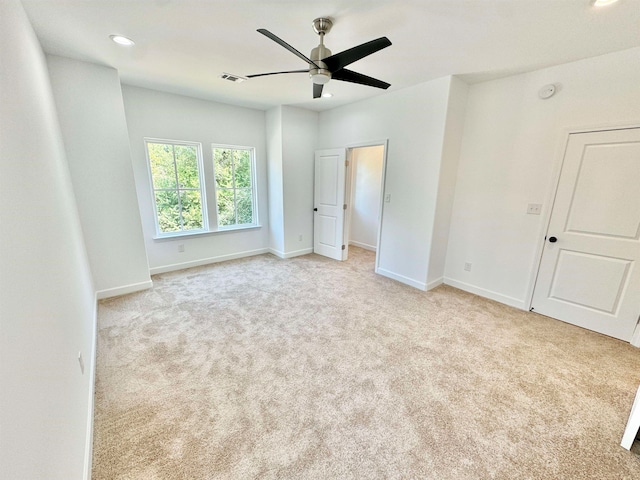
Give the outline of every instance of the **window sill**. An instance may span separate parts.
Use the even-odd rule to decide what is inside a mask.
[[[215,230],[181,232],[163,235],[158,236],[158,235],[152,237],[154,241],[158,241],[169,240],[178,238],[193,237],[211,235],[231,233],[236,232],[249,230],[253,230],[262,228],[262,225],[249,225],[247,226],[242,226],[222,228]]]

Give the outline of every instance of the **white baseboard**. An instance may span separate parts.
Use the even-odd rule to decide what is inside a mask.
[[[375,271],[376,273],[386,277],[400,282],[424,291],[427,290],[427,286],[424,282],[420,282],[405,276],[383,269],[378,267]]]
[[[152,288],[153,284],[154,283],[150,280],[143,282],[107,289],[97,291],[96,294],[98,300],[113,297],[127,294]]]
[[[495,292],[463,282],[451,278],[445,277],[443,283],[462,290],[511,306],[524,310],[528,310],[525,302],[521,300]]]
[[[91,351],[89,357],[90,362],[88,370],[89,374],[89,381],[90,389],[88,401],[87,424],[87,428],[85,446],[84,471],[84,480],[91,480],[92,472],[92,463],[94,424],[95,390],[96,359],[97,355],[97,326],[98,304],[98,298],[96,293],[94,304],[94,309],[92,322],[91,343]]]
[[[444,283],[444,279],[445,278],[441,277],[437,279],[427,283],[426,286],[426,290],[428,291],[433,289]]]
[[[186,262],[150,268],[150,274],[153,275],[200,266],[231,260],[268,253],[270,249],[262,248],[263,249],[258,249],[229,254]]]
[[[286,258],[285,255],[285,253],[275,249],[270,248],[269,247],[268,252],[282,259]]]
[[[286,259],[313,253],[313,248],[309,248],[288,252],[282,252],[274,249],[268,248],[268,252],[282,259]]]
[[[371,251],[376,252],[376,246],[352,240],[350,240],[348,245],[353,245],[357,247],[363,248],[363,249]]]

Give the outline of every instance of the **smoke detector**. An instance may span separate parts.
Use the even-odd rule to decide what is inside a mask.
[[[556,86],[553,84],[549,84],[544,86],[538,91],[538,95],[540,99],[548,99],[552,97],[556,92]]]

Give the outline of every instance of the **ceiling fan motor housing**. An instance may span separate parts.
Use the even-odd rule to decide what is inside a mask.
[[[310,59],[320,68],[318,69],[311,67],[309,71],[309,75],[313,82],[313,83],[323,85],[329,82],[331,78],[331,73],[322,59],[326,58],[332,55],[331,51],[328,49],[321,43],[318,47],[314,48],[311,52]]]

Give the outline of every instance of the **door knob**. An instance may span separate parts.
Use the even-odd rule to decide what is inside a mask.
[[[318,211],[318,209],[316,208],[314,208],[314,211]]]
[[[549,242],[552,243],[553,243],[557,242],[557,238],[555,236],[551,236],[550,238],[549,236]]]

